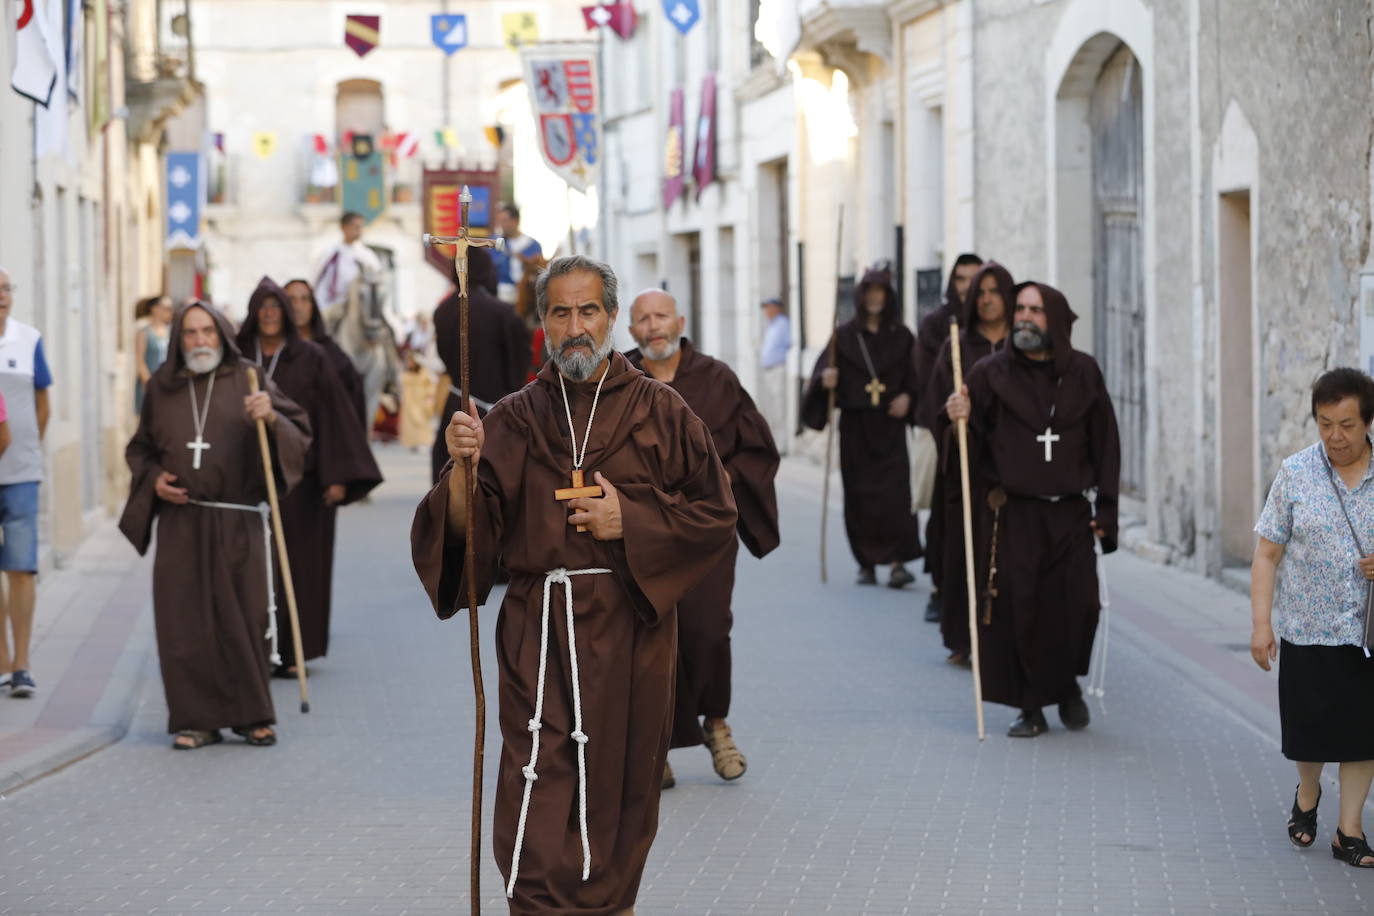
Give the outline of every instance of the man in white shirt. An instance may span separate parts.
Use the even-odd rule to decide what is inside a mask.
[[[770,297],[762,303],[765,325],[764,337],[760,350],[760,389],[759,407],[767,420],[780,453],[785,454],[791,437],[785,414],[786,360],[792,344],[790,322],[780,299]]]
[[[324,253],[314,274],[315,280],[313,286],[318,304],[327,321],[335,319],[339,308],[347,298],[349,287],[363,269],[381,272],[381,265],[375,254],[361,241],[365,218],[360,214],[351,211],[343,214],[340,221],[343,239]]]

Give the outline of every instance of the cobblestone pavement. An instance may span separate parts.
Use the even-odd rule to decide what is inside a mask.
[[[1360,913],[1374,902],[1374,876],[1335,862],[1322,846],[1334,829],[1335,793],[1323,804],[1320,842],[1306,853],[1289,846],[1283,826],[1295,779],[1260,703],[1242,707],[1222,675],[1184,657],[1128,620],[1113,632],[1108,697],[1088,731],[1068,734],[1050,712],[1051,732],[1028,742],[1003,737],[1013,712],[989,705],[987,742],[976,741],[968,673],[945,665],[936,629],[919,618],[926,592],[858,588],[833,511],[829,587],[816,584],[817,471],[789,463],[781,486],[785,547],[762,563],[744,556],[736,605],[734,729],[750,768],[736,784],[716,780],[704,749],[672,753],[679,786],[664,795],[661,826],[638,904],[639,914]],[[189,754],[169,751],[160,681],[152,677],[125,740],[0,800],[0,913],[361,913],[466,912],[466,832],[471,720],[465,625],[435,620],[409,568],[407,533],[413,505],[426,483],[427,457],[383,450],[388,482],[368,505],[348,509],[341,522],[334,637],[329,657],[313,666],[312,714],[297,713],[294,683],[275,682],[282,744],[259,750],[235,741]],[[1119,598],[1143,619],[1151,606],[1210,585],[1122,557]],[[503,913],[498,874],[488,851],[484,856],[485,912]],[[488,650],[485,665],[494,703],[495,666]],[[488,608],[481,625],[489,640],[495,612]]]

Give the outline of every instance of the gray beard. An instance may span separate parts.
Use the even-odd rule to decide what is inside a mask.
[[[681,344],[680,336],[667,341],[655,348],[645,345],[641,345],[642,355],[647,359],[654,361],[661,361],[671,358],[679,352]]]
[[[184,354],[187,367],[194,375],[201,375],[211,372],[218,368],[222,360],[222,349],[202,348],[193,349]]]
[[[1034,324],[1030,322],[1019,322],[1015,327],[1012,337],[1012,344],[1018,350],[1025,353],[1043,352],[1050,349],[1050,342],[1047,334]]]
[[[572,381],[579,382],[588,380],[596,369],[609,354],[613,348],[612,334],[608,327],[605,338],[599,345],[594,343],[588,334],[565,341],[559,351],[551,353],[552,360],[563,376]],[[591,343],[594,349],[589,354],[563,352],[573,345],[581,345]]]

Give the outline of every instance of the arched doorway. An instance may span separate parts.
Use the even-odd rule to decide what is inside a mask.
[[[1146,480],[1146,347],[1144,269],[1144,130],[1141,69],[1131,50],[1119,41],[1099,72],[1090,96],[1089,121],[1092,139],[1093,313],[1093,346],[1116,410],[1122,445],[1121,491],[1143,499]]]

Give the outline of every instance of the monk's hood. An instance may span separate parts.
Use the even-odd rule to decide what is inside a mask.
[[[258,336],[258,313],[265,302],[269,299],[275,299],[283,313],[283,335],[289,340],[297,337],[297,330],[289,312],[289,304],[284,290],[268,277],[264,276],[251,296],[249,302],[247,315],[237,335],[237,343],[241,353],[252,352]]]
[[[186,368],[185,358],[182,351],[181,342],[185,319],[190,309],[203,309],[214,321],[220,337],[223,352],[220,367],[235,367],[243,362],[242,354],[235,340],[233,326],[224,314],[208,303],[197,301],[179,307],[175,313],[171,326],[168,358],[154,374],[155,379],[168,386],[179,384],[178,377]]]

